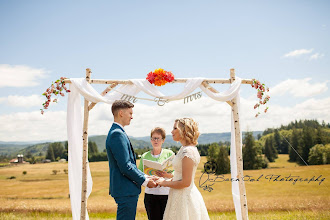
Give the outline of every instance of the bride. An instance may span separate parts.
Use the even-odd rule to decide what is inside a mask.
[[[197,123],[191,118],[184,118],[175,120],[172,135],[174,141],[179,141],[182,145],[182,146],[173,160],[174,176],[171,180],[165,180],[163,177],[157,180],[158,185],[171,188],[170,189],[168,200],[163,218],[165,220],[177,219],[184,220],[205,220],[209,219],[208,213],[205,204],[201,195],[194,183],[194,179],[197,167],[200,161],[200,156],[196,146],[199,133]]]

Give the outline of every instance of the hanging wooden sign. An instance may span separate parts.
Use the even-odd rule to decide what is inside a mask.
[[[121,98],[121,100],[130,101],[128,102],[136,103],[138,98],[137,97],[126,94],[123,94]]]
[[[188,103],[190,101],[196,100],[202,97],[202,93],[201,91],[196,93],[195,93],[185,97],[184,100],[184,104]]]

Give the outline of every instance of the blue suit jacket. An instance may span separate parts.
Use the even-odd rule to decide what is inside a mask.
[[[124,130],[117,124],[113,124],[108,134],[106,142],[106,147],[109,164],[110,174],[110,182],[109,193],[112,197],[133,196],[139,195],[141,192],[141,186],[145,180],[144,173],[139,170],[136,165],[135,154],[132,147],[130,142]]]

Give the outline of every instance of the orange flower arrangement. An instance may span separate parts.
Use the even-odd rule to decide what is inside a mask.
[[[157,69],[153,72],[149,72],[146,78],[150,83],[156,85],[156,86],[160,86],[164,85],[169,82],[172,82],[174,79],[174,75],[170,72],[160,68],[158,69]]]

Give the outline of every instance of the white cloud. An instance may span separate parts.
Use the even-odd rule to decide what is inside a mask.
[[[290,79],[286,80],[271,88],[270,89],[270,93],[269,91],[270,96],[279,95],[277,96],[282,96],[288,93],[289,93],[295,97],[308,97],[320,94],[325,92],[328,90],[327,83],[328,81],[323,82],[319,83],[310,83],[311,79],[312,78],[305,78],[303,79]]]
[[[49,111],[43,115],[40,114],[40,111],[36,111],[32,112],[24,112],[2,115],[0,117],[1,124],[0,129],[0,141],[20,141],[51,140],[61,140],[66,139],[67,135],[66,128],[66,112],[62,111],[55,112]]]
[[[11,95],[7,97],[2,97],[0,98],[0,102],[4,103],[7,105],[15,107],[26,107],[41,106],[44,100],[43,101],[42,96],[38,95],[24,96]]]
[[[323,120],[328,123],[330,120],[330,114],[329,110],[330,106],[330,98],[318,99],[311,98],[307,100],[292,107],[288,107],[277,105],[273,105],[269,104],[269,109],[266,114],[262,113],[258,118],[254,118],[251,116],[253,111],[250,106],[254,102],[242,99],[242,124],[243,124],[242,128],[243,130],[248,127],[252,130],[263,130],[267,128],[278,127],[281,125],[285,125],[295,120],[314,119],[318,120],[320,122]],[[259,110],[263,111],[263,108]]]
[[[284,57],[296,57],[304,54],[308,54],[312,52],[314,50],[312,49],[307,50],[309,49],[298,49],[300,50],[295,50],[288,53],[283,56]]]
[[[159,126],[166,128],[167,135],[171,132],[174,120],[181,117],[192,117],[198,122],[201,133],[208,133],[229,132],[231,124],[231,109],[229,105],[225,103],[219,102],[204,97],[200,99],[187,104],[180,101],[171,102],[162,107],[155,105],[150,106],[142,103],[136,103],[133,112],[133,119],[130,126],[125,127],[128,135],[137,137],[142,136],[148,136],[152,128]],[[43,116],[39,111],[9,114],[0,116],[1,125],[0,128],[0,141],[25,141],[48,140],[64,140],[67,138],[66,119],[66,111],[60,111],[54,112],[47,110]],[[262,130],[273,127],[278,127],[282,124],[287,124],[292,121],[302,119],[316,119],[322,121],[330,122],[330,98],[318,99],[309,99],[292,107],[288,107],[269,104],[269,109],[266,114],[262,113],[258,118],[254,117],[257,111],[253,109],[256,100],[241,99],[241,112],[240,119],[242,130]],[[113,121],[110,105],[104,104],[97,104],[94,109],[90,111],[89,124],[89,135],[106,135]]]
[[[47,72],[43,69],[38,69],[32,68],[28,66],[20,65],[13,66],[6,64],[0,64],[0,75],[1,79],[0,84],[0,88],[3,87],[30,87],[38,85],[38,80],[45,77]]]
[[[313,54],[311,57],[310,55],[310,60],[316,60],[321,58],[324,57],[324,54],[317,53]]]
[[[125,128],[130,136],[148,136],[152,128],[159,126],[166,128],[167,134],[170,134],[175,119],[182,117],[193,117],[200,125],[200,130],[202,133],[211,132],[226,132],[230,126],[230,116],[231,112],[228,104],[215,101],[208,98],[203,98],[184,105],[182,101],[171,102],[162,107],[155,105],[150,106],[142,103],[135,103],[133,118],[131,125]],[[0,120],[2,124],[0,127],[0,141],[24,141],[47,140],[65,140],[67,136],[66,123],[66,112],[63,111],[57,112],[47,110],[42,116],[39,111],[9,114],[0,116]],[[111,111],[111,105],[98,103],[90,112],[89,123],[89,135],[106,135],[113,121],[113,117]]]
[[[7,98],[5,97],[0,97],[0,103],[3,103],[7,101]]]

